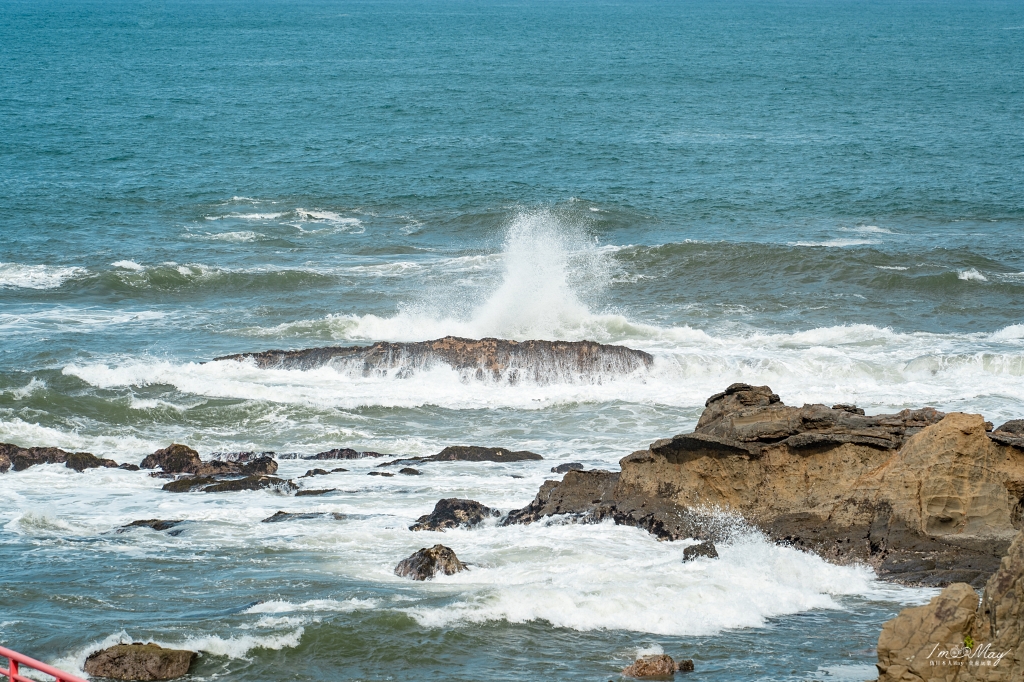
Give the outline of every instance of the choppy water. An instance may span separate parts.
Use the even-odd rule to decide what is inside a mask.
[[[505,510],[526,504],[559,460],[606,468],[651,440],[692,428],[708,396],[735,381],[770,384],[789,404],[853,402],[872,412],[923,406],[982,412],[995,422],[1024,415],[1024,92],[1024,9],[1019,3],[674,3],[490,2],[124,3],[6,2],[0,16],[0,441],[83,449],[131,463],[174,440],[208,452],[249,449],[312,453],[336,446],[425,455],[457,442],[535,450],[548,460],[514,465],[434,463],[421,478],[369,478],[369,462],[305,485],[340,489],[319,499],[257,493],[170,495],[142,474],[42,466],[4,476],[0,524],[0,642],[73,669],[103,641],[150,638],[203,651],[194,679],[609,679],[640,649],[692,656],[707,680],[867,679],[880,622],[931,593],[879,585],[866,570],[837,567],[751,537],[741,538],[715,563],[680,564],[682,544],[659,543],[635,528],[561,525],[413,534],[405,528],[442,496],[466,496]],[[445,370],[367,378],[331,370],[279,371],[205,360],[241,351],[434,338],[447,335],[612,341],[655,355],[653,369],[630,376],[584,376],[544,384],[467,381]],[[390,574],[398,559],[439,540],[453,547],[474,570],[427,584],[412,584]],[[186,518],[181,535],[111,532],[131,519]],[[276,510],[341,511],[347,519],[260,524]],[[299,476],[307,463],[285,460],[281,473]]]

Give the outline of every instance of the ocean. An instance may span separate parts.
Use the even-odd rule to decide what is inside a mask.
[[[250,450],[307,455],[341,446],[404,455],[432,455],[448,445],[486,445],[541,453],[544,461],[512,463],[435,462],[418,477],[369,477],[373,459],[338,463],[351,470],[299,482],[338,490],[323,497],[284,496],[265,491],[176,495],[159,490],[164,481],[137,472],[44,465],[0,475],[0,644],[79,673],[87,653],[117,641],[148,641],[200,651],[192,680],[609,680],[642,651],[694,659],[701,680],[866,680],[872,675],[881,623],[937,591],[885,584],[866,567],[839,567],[747,532],[719,550],[722,558],[681,564],[683,547],[630,527],[557,523],[419,533],[406,528],[443,497],[466,497],[506,511],[526,505],[560,462],[614,470],[624,455],[694,426],[708,397],[734,382],[769,385],[787,403],[855,403],[870,414],[923,406],[982,413],[996,425],[1024,414],[1024,5],[1016,2],[439,0],[142,2],[5,0],[0,18],[0,442],[83,450],[130,464],[175,441],[210,454]],[[467,377],[445,368],[364,376],[327,367],[303,371],[208,362],[219,355],[256,351],[445,337],[591,340],[645,350],[656,358],[651,369],[624,375],[555,375],[527,381]],[[453,547],[472,570],[420,584],[392,575],[397,561],[435,542]],[[184,519],[181,533],[115,532],[123,523],[150,518]],[[344,517],[261,524],[278,510],[341,513]],[[280,474],[293,479],[318,464],[282,458]]]

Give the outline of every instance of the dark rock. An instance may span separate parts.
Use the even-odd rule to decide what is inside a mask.
[[[318,496],[333,492],[338,489],[308,489],[304,490],[300,490],[295,493],[296,497],[311,496]]]
[[[679,668],[676,663],[670,656],[663,654],[642,656],[629,666],[622,670],[622,675],[630,677],[648,679],[671,679]]]
[[[317,469],[306,470],[308,471],[299,478],[312,477],[322,475],[329,475],[330,472],[326,470],[317,468]]]
[[[482,522],[485,518],[500,516],[500,512],[472,500],[449,498],[437,502],[432,513],[419,517],[416,524],[410,526],[410,530],[417,531],[425,530],[436,531],[442,531],[449,528],[466,527],[472,527]]]
[[[541,455],[527,451],[512,451],[502,448],[497,448],[477,446],[450,446],[445,448],[438,454],[425,457],[414,457],[398,459],[387,462],[377,466],[390,466],[405,463],[414,463],[444,461],[458,461],[481,462],[485,461],[506,463],[511,462],[543,460]]]
[[[399,474],[410,475],[421,475],[420,471],[414,468],[410,467],[404,467],[398,471]]]
[[[1011,420],[1001,426],[988,434],[989,438],[999,443],[1019,448],[1024,450],[1024,420]]]
[[[331,473],[347,472],[350,470],[343,468],[339,467],[331,470]]]
[[[299,520],[320,519],[343,520],[347,517],[342,513],[316,512],[309,512],[291,513],[279,511],[271,516],[262,520],[262,523],[275,523],[285,521]]]
[[[387,456],[373,451],[359,451],[349,448],[342,448],[340,449],[334,449],[309,456],[304,456],[300,459],[309,460],[326,460],[349,459],[376,458]]]
[[[681,672],[692,672],[695,670],[694,663],[692,659],[683,659],[676,662],[677,666],[677,670]]]
[[[269,476],[277,473],[278,469],[278,464],[272,457],[266,456],[261,456],[243,464],[240,469],[240,473],[244,476],[264,475]]]
[[[833,405],[831,409],[836,410],[840,410],[852,413],[852,414],[865,415],[865,411],[855,405],[849,404],[837,404]]]
[[[467,569],[466,565],[458,559],[454,551],[443,545],[437,544],[430,548],[422,548],[409,557],[401,561],[395,568],[395,574],[402,577],[408,577],[420,581],[430,579],[439,573],[450,575]]]
[[[328,364],[333,366],[371,376],[394,370],[407,374],[446,365],[456,370],[464,379],[499,380],[514,384],[524,380],[544,384],[552,382],[579,381],[581,377],[626,374],[649,368],[653,363],[653,355],[621,346],[604,345],[589,341],[514,341],[490,338],[474,340],[449,336],[431,341],[411,343],[395,343],[381,342],[368,346],[332,347],[289,351],[277,350],[220,357],[215,360],[255,361],[260,368],[310,369]]]
[[[216,483],[216,479],[209,477],[203,477],[187,476],[170,482],[161,487],[163,490],[171,492],[188,492],[198,488]]]
[[[99,458],[89,453],[78,452],[76,453],[68,453],[66,461],[66,466],[79,472],[92,468],[117,468],[118,464],[113,460]]]
[[[290,492],[296,490],[297,486],[291,481],[270,476],[258,475],[254,475],[244,478],[220,482],[203,488],[203,492],[209,493],[251,490],[273,489],[283,492]]]
[[[147,527],[157,531],[164,531],[174,527],[182,523],[182,520],[172,520],[150,519],[148,520],[136,520],[119,528],[116,532],[122,533],[137,527]]]
[[[685,562],[691,561],[697,558],[719,558],[714,542],[706,541],[698,544],[688,546],[684,549],[682,561]]]
[[[138,465],[127,463],[123,463],[117,467],[120,469],[131,471],[138,471],[141,469]]]
[[[5,473],[9,470],[21,471],[38,464],[64,464],[69,468],[81,472],[88,468],[106,467],[111,468],[118,467],[117,463],[109,459],[99,458],[89,453],[82,452],[71,453],[54,447],[38,447],[24,448],[10,443],[0,443],[0,473]]]
[[[393,473],[387,472],[372,471],[367,474],[373,476],[393,477],[394,475]]]
[[[569,463],[564,463],[550,469],[552,473],[566,473],[569,471],[576,471],[583,470],[584,468],[583,464],[574,462]]]
[[[244,463],[264,457],[274,459],[277,457],[275,451],[268,451],[257,453],[253,451],[246,451],[244,452],[235,452],[229,453],[219,452],[211,453],[210,459],[218,461]],[[294,455],[290,456],[282,455],[281,458],[286,459],[295,459]]]
[[[168,447],[157,451],[143,459],[139,467],[145,469],[161,469],[167,473],[188,473],[195,474],[203,464],[197,452],[187,446],[178,444],[173,444]]]
[[[84,669],[90,676],[119,680],[128,680],[142,682],[172,679],[186,675],[197,655],[194,651],[166,649],[153,643],[145,644],[138,643],[116,645],[92,654],[85,660]]]

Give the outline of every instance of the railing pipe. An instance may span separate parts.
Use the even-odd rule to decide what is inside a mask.
[[[0,668],[0,682],[5,678],[10,682],[38,682],[21,674],[19,668],[23,666],[56,678],[56,682],[87,682],[82,679],[41,662],[0,646],[0,657],[8,658],[8,669]]]

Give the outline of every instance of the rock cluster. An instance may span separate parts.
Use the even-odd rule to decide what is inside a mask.
[[[401,577],[408,577],[414,580],[422,581],[433,578],[439,573],[451,575],[467,569],[466,565],[458,559],[454,551],[443,545],[437,544],[430,548],[422,548],[409,557],[401,561],[395,568],[395,574]]]
[[[980,587],[998,566],[1000,557],[1024,519],[1024,448],[1017,446],[1015,421],[989,434],[990,427],[980,415],[944,414],[930,408],[869,417],[850,405],[787,407],[770,388],[736,384],[709,399],[695,431],[659,441],[620,460],[621,472],[569,471],[562,481],[545,481],[532,504],[510,513],[504,523],[528,523],[553,514],[565,514],[587,523],[610,518],[618,523],[642,527],[664,539],[719,540],[711,510],[724,510],[740,516],[773,538],[814,551],[835,562],[868,561],[886,578],[912,584],[944,585],[960,581]]]
[[[278,463],[270,456],[262,455],[253,459],[228,461],[218,460],[202,461],[198,453],[190,447],[179,444],[173,444],[168,447],[157,451],[143,459],[139,466],[143,469],[159,469],[166,473],[177,474],[191,474],[199,477],[272,475],[278,471]]]
[[[475,501],[455,498],[449,498],[438,501],[430,514],[419,517],[414,525],[410,526],[410,530],[417,531],[425,530],[440,531],[451,528],[463,527],[470,528],[480,523],[486,518],[500,516],[500,512]]]
[[[90,468],[116,468],[120,466],[113,460],[101,458],[86,452],[67,452],[61,449],[53,447],[36,447],[24,448],[10,443],[0,443],[0,473],[5,473],[10,470],[21,471],[38,464],[64,464],[68,468],[81,472]],[[122,469],[131,467],[122,465]]]
[[[194,651],[167,649],[153,643],[145,644],[137,643],[116,645],[92,654],[85,661],[84,670],[91,676],[120,680],[129,680],[141,682],[172,679],[185,675],[197,655]]]

